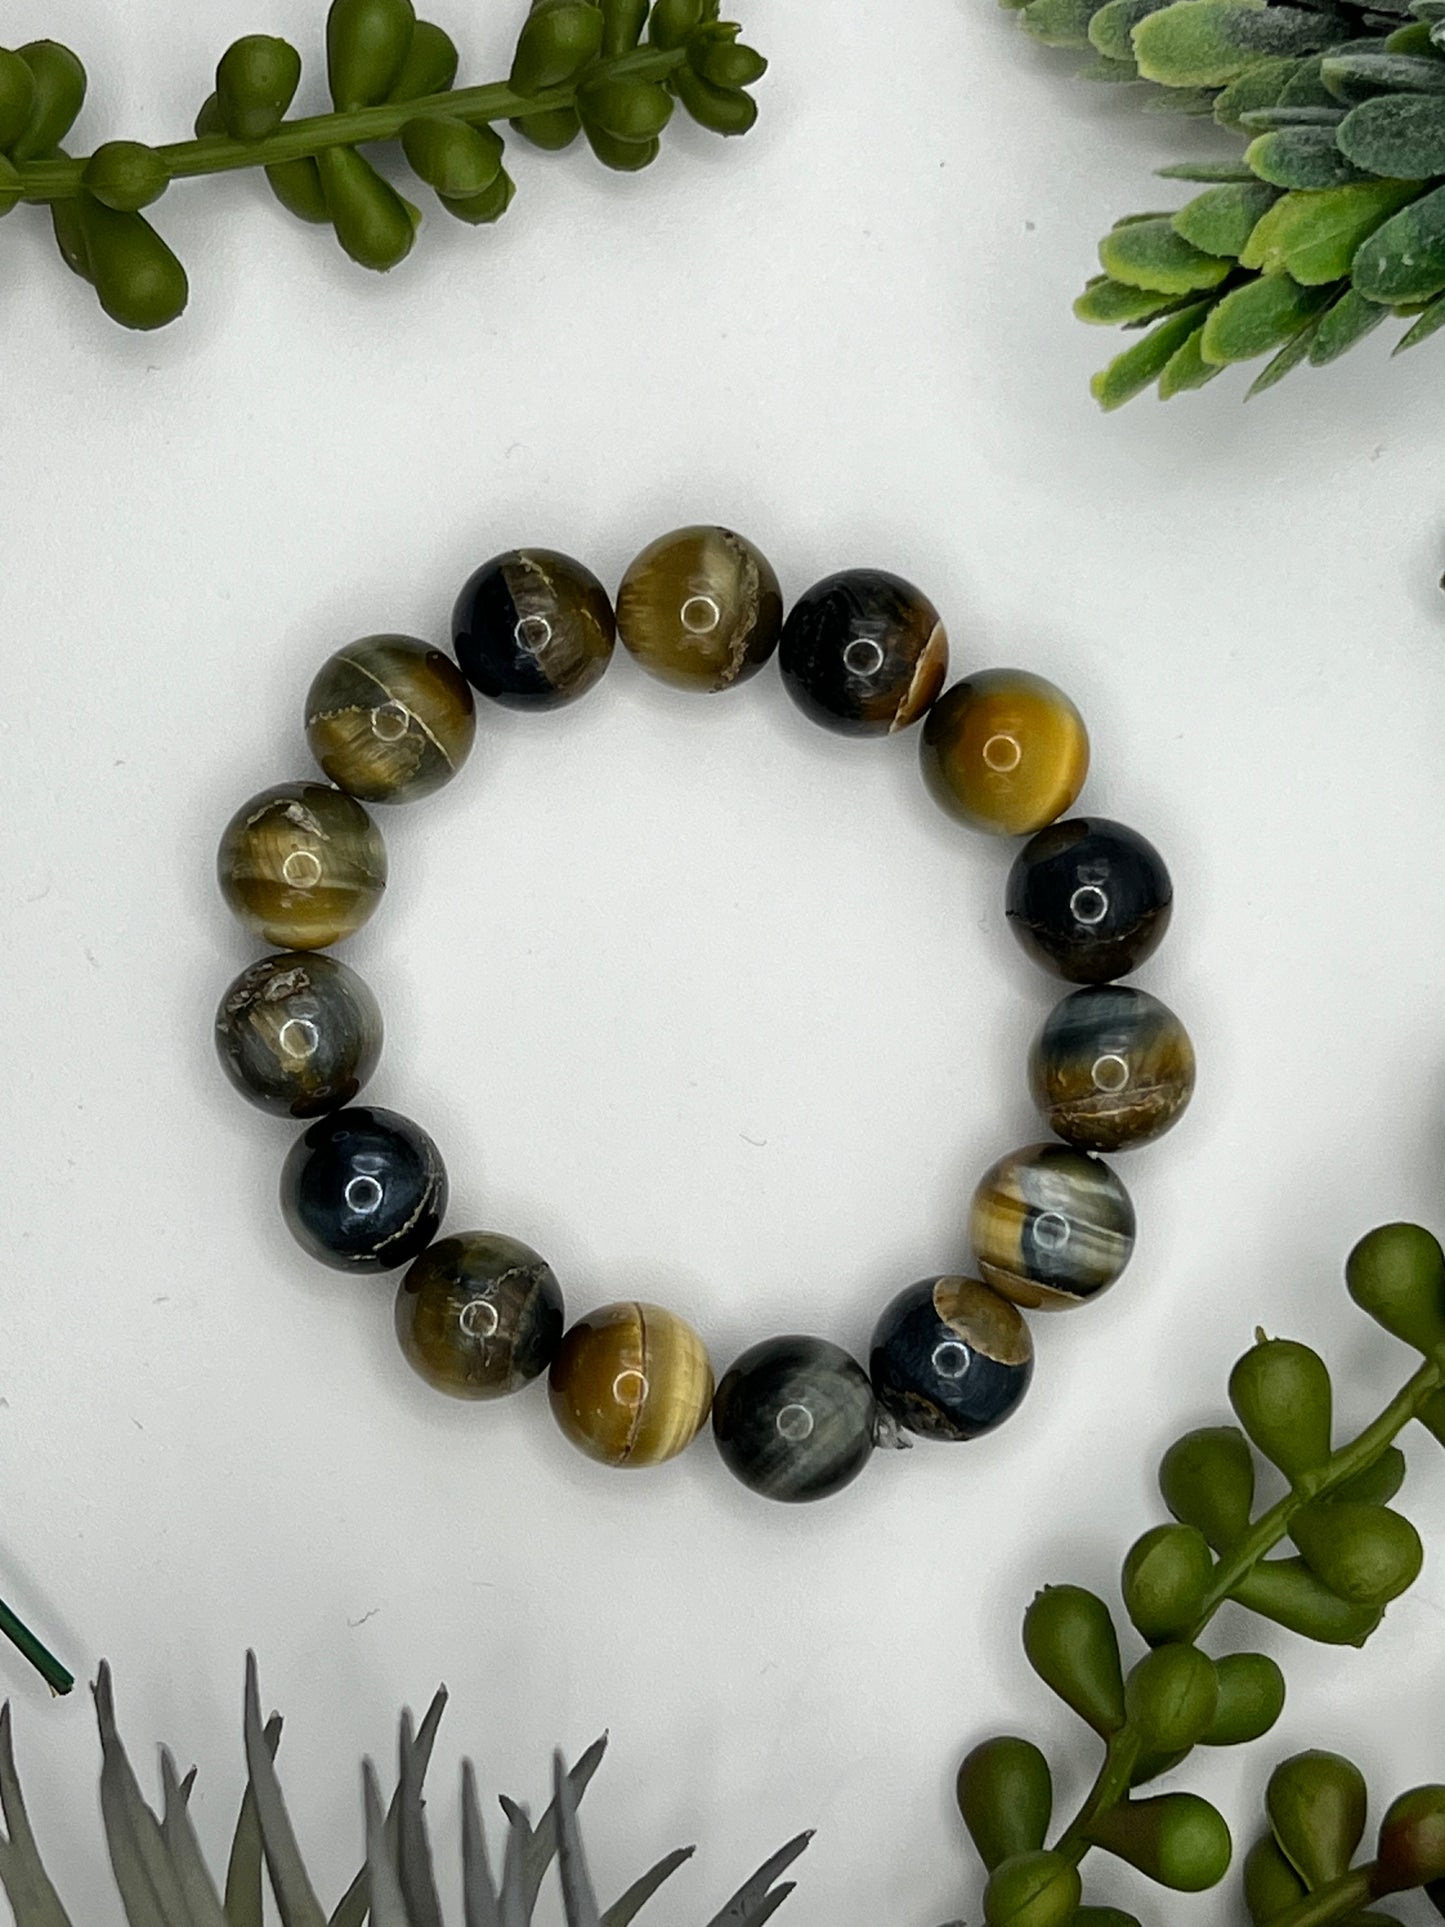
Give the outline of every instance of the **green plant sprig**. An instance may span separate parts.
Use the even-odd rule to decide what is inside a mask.
[[[8,1605],[0,1600],[0,1633],[9,1639],[43,1680],[56,1697],[64,1697],[74,1689],[74,1676],[38,1638]]]
[[[582,134],[604,166],[629,173],[650,165],[678,102],[695,122],[722,136],[745,133],[757,118],[750,89],[767,69],[762,57],[739,41],[739,27],[719,19],[720,0],[532,0],[506,81],[457,89],[458,49],[439,25],[417,18],[412,0],[332,0],[326,27],[326,65],[334,112],[287,119],[302,77],[302,58],[288,42],[269,35],[246,36],[225,51],[190,140],[158,145],[115,139],[78,158],[63,146],[83,106],[88,81],[74,52],[51,40],[0,52],[0,215],[25,202],[49,208],[61,256],[73,271],[92,284],[107,315],[129,328],[150,329],[175,321],[189,299],[186,271],[145,213],[175,181],[260,167],[281,205],[302,221],[328,227],[353,261],[386,272],[409,254],[422,214],[360,150],[395,142],[405,163],[449,214],[471,225],[491,224],[505,213],[515,193],[497,123],[505,123],[542,149],[561,151]]]
[[[1148,1650],[1125,1674],[1117,1626],[1106,1602],[1080,1586],[1048,1586],[1024,1615],[1024,1647],[1033,1669],[1105,1743],[1092,1789],[1050,1847],[1045,1844],[1053,1818],[1053,1780],[1045,1755],[1027,1739],[1007,1735],[976,1746],[960,1767],[957,1803],[988,1874],[983,1917],[991,1927],[1138,1927],[1130,1915],[1084,1904],[1080,1864],[1095,1847],[1122,1859],[1169,1889],[1198,1892],[1223,1880],[1233,1854],[1228,1826],[1210,1802],[1183,1790],[1138,1797],[1139,1789],[1180,1765],[1197,1745],[1231,1746],[1262,1738],[1285,1705],[1285,1677],[1274,1660],[1260,1653],[1205,1654],[1197,1643],[1228,1600],[1303,1636],[1335,1645],[1362,1645],[1420,1572],[1424,1551],[1414,1526],[1391,1506],[1407,1467],[1396,1439],[1416,1419],[1445,1444],[1445,1252],[1431,1234],[1414,1225],[1387,1225],[1368,1235],[1351,1253],[1346,1272],[1349,1294],[1378,1322],[1424,1356],[1417,1371],[1368,1426],[1337,1449],[1332,1442],[1333,1392],[1326,1363],[1306,1345],[1261,1335],[1230,1373],[1229,1396],[1238,1424],[1193,1430],[1165,1452],[1158,1482],[1172,1521],[1147,1531],[1124,1559],[1121,1589],[1127,1616]],[[1278,1906],[1336,1909],[1292,1914],[1269,1927],[1315,1927],[1319,1921],[1354,1918],[1371,1894],[1347,1881],[1348,1857],[1328,1877],[1346,1883],[1328,1895],[1307,1896],[1304,1879]],[[1445,1811],[1424,1829],[1441,1864],[1416,1854],[1417,1886],[1445,1874]],[[1257,1460],[1283,1473],[1289,1490],[1255,1517]],[[1292,1555],[1269,1557],[1287,1539]]]

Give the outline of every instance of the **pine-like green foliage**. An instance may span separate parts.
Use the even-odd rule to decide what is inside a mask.
[[[1074,306],[1081,320],[1147,331],[1093,379],[1095,398],[1112,409],[1155,383],[1162,398],[1205,384],[1231,364],[1271,356],[1248,392],[1257,394],[1303,363],[1330,363],[1391,315],[1408,322],[1395,351],[1416,345],[1445,323],[1445,0],[1029,0],[1006,0],[1029,32],[1049,45],[1088,50],[1085,77],[1135,84],[1147,110],[1211,118],[1246,142],[1239,162],[1183,163],[1161,170],[1165,177],[1196,182],[1202,191],[1175,213],[1125,217],[1099,244],[1101,269]]]
[[[321,1907],[301,1855],[274,1765],[282,1721],[262,1722],[255,1661],[247,1665],[244,1730],[248,1779],[223,1884],[217,1882],[205,1863],[187,1808],[195,1773],[179,1777],[170,1753],[161,1751],[163,1799],[159,1815],[146,1803],[116,1728],[109,1669],[102,1665],[94,1692],[102,1745],[101,1809],[114,1877],[129,1927],[263,1927],[263,1867],[269,1878],[283,1927],[362,1927],[369,1915],[374,1927],[442,1927],[422,1790],[446,1696],[439,1691],[418,1729],[405,1713],[400,1724],[398,1785],[385,1810],[372,1763],[363,1766],[366,1861],[331,1914]],[[529,1927],[551,1864],[557,1862],[567,1927],[626,1927],[693,1849],[671,1852],[604,1911],[595,1898],[579,1833],[576,1808],[605,1751],[605,1739],[597,1741],[570,1770],[556,1758],[553,1800],[535,1827],[517,1802],[501,1801],[509,1825],[499,1881],[493,1877],[471,1764],[462,1769],[463,1898],[466,1927]],[[0,1839],[0,1878],[18,1927],[72,1927],[39,1852],[16,1773],[8,1704],[0,1713],[0,1803],[6,1828]],[[764,1927],[793,1888],[778,1878],[808,1844],[806,1833],[774,1853],[709,1922],[709,1927]]]

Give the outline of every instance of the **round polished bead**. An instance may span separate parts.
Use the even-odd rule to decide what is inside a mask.
[[[921,735],[921,764],[928,789],[944,810],[974,828],[1005,835],[1029,834],[1045,827],[1071,807],[1081,791],[1089,765],[1089,741],[1081,715],[1063,691],[1045,679],[1022,671],[1003,669],[974,674],[948,688],[928,712]]]
[[[1158,999],[1133,987],[1114,984],[1080,988],[1062,1000],[1050,1015],[1030,1050],[1029,1077],[1033,1098],[1058,1136],[1081,1150],[1111,1152],[1152,1141],[1170,1129],[1190,1102],[1195,1082],[1195,1054],[1187,1031],[1177,1016]]]
[[[642,667],[666,682],[690,689],[720,691],[753,676],[775,651],[782,627],[783,607],[778,579],[764,555],[742,536],[720,527],[692,526],[672,532],[651,543],[628,566],[617,597],[618,634]]]
[[[282,1210],[295,1237],[318,1260],[338,1270],[372,1272],[392,1271],[418,1257],[434,1237],[446,1209],[447,1179],[440,1153],[429,1135],[412,1121],[390,1110],[356,1105],[318,1120],[295,1142],[283,1166],[281,1185]]]
[[[647,1467],[671,1459],[688,1447],[706,1421],[713,1393],[713,1377],[706,1349],[697,1333],[681,1319],[657,1305],[633,1301],[608,1305],[582,1318],[567,1331],[551,1368],[549,1383],[551,1407],[563,1434],[586,1455],[614,1467]]]
[[[856,569],[831,575],[810,588],[789,611],[778,656],[785,686],[804,713],[825,726],[846,734],[882,734],[904,729],[925,714],[942,688],[948,661],[948,640],[936,608],[922,592],[897,576],[880,570]]]
[[[319,950],[356,932],[380,903],[387,876],[386,852],[379,830],[363,806],[345,793],[317,782],[277,785],[253,797],[237,812],[224,831],[218,854],[218,882],[228,906],[247,929],[273,945],[299,950]]]
[[[1135,1236],[1135,1214],[1128,1194],[1115,1174],[1099,1159],[1058,1143],[1032,1144],[998,1161],[978,1184],[971,1206],[970,1234],[981,1277],[998,1293],[1026,1309],[1059,1310],[1088,1301],[1113,1284],[1130,1260]]]
[[[483,694],[508,708],[537,709],[557,707],[583,694],[601,678],[611,658],[617,630],[612,605],[601,582],[581,563],[554,550],[534,548],[508,551],[491,559],[472,574],[457,599],[452,618],[453,647],[464,675]]]
[[[1033,1347],[1028,1327],[1015,1306],[986,1285],[959,1276],[923,1280],[899,1293],[883,1312],[873,1333],[869,1371],[879,1404],[899,1424],[922,1437],[950,1441],[970,1440],[997,1427],[1017,1408],[1033,1375]]]
[[[802,1502],[828,1497],[855,1480],[874,1451],[877,1408],[868,1376],[849,1354],[829,1341],[803,1336],[785,1336],[760,1342],[744,1353],[725,1374],[714,1401],[713,1428],[719,1453],[729,1470],[752,1491],[783,1502]]]
[[[1024,949],[1041,965],[1072,983],[1106,983],[1132,972],[1154,952],[1168,927],[1172,909],[1172,882],[1159,852],[1140,834],[1115,821],[1084,817],[1053,825],[1031,838],[1014,860],[1007,883],[1006,908],[1009,922]]]
[[[323,772],[342,789],[365,802],[401,803],[429,795],[447,782],[467,759],[475,736],[475,704],[468,684],[448,657],[421,641],[406,636],[380,635],[358,640],[333,654],[314,678],[306,701],[305,720],[308,742]]]
[[[259,959],[232,982],[222,999],[216,1015],[215,1038],[219,1058],[233,1085],[255,1105],[274,1114],[313,1118],[352,1102],[376,1067],[384,1037],[381,1010],[365,981],[345,964],[324,955],[290,952]]]
[[[563,1335],[563,1296],[550,1266],[529,1246],[499,1233],[471,1232],[447,1237],[430,1246],[410,1267],[399,1289],[395,1309],[396,1329],[403,1353],[416,1371],[434,1387],[458,1399],[489,1400],[509,1395],[536,1379],[552,1365]]]

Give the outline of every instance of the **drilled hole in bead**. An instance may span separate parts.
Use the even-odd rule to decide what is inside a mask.
[[[366,1175],[358,1175],[349,1180],[344,1191],[345,1200],[349,1209],[359,1215],[365,1216],[375,1211],[380,1205],[384,1197],[383,1187],[376,1177]]]
[[[700,594],[691,596],[681,606],[680,617],[684,629],[691,635],[707,635],[716,630],[722,619],[722,613],[718,604],[712,597]]]
[[[552,639],[552,626],[546,617],[539,614],[531,614],[521,618],[514,627],[514,638],[521,649],[535,654],[543,650]]]
[[[304,1019],[292,1017],[282,1025],[278,1034],[278,1042],[283,1053],[292,1058],[303,1060],[309,1059],[317,1049],[319,1042],[319,1034],[316,1025]]]
[[[1052,1211],[1040,1214],[1035,1220],[1033,1227],[1034,1242],[1043,1251],[1054,1252],[1062,1250],[1069,1240],[1070,1232],[1069,1221],[1060,1213]]]
[[[1074,891],[1070,900],[1070,909],[1076,921],[1087,926],[1094,926],[1103,921],[1109,911],[1109,900],[1103,889],[1096,885],[1083,885]]]
[[[850,673],[861,678],[875,676],[882,666],[885,658],[884,648],[875,640],[870,638],[856,638],[847,645],[843,652],[843,663]]]
[[[972,1362],[972,1356],[968,1347],[959,1340],[945,1340],[935,1347],[932,1354],[932,1362],[936,1376],[946,1380],[958,1380],[965,1376]]]
[[[494,1336],[500,1323],[499,1314],[495,1305],[484,1299],[472,1299],[463,1307],[458,1318],[459,1328],[469,1338],[486,1340]]]
[[[311,850],[297,849],[289,852],[283,860],[281,870],[284,880],[293,887],[299,889],[313,888],[321,880],[322,866],[319,857]]]
[[[1007,733],[1000,733],[991,737],[985,742],[982,752],[983,760],[989,769],[1000,774],[1010,773],[1017,769],[1022,760],[1022,747],[1017,738]]]
[[[1105,1093],[1116,1093],[1123,1090],[1130,1081],[1129,1067],[1125,1059],[1116,1054],[1104,1054],[1096,1060],[1092,1068],[1092,1080],[1096,1089]]]
[[[372,731],[376,738],[385,743],[396,742],[406,735],[410,724],[409,714],[402,704],[391,701],[376,707],[372,712]]]
[[[619,1404],[632,1409],[640,1408],[648,1394],[648,1380],[643,1372],[633,1369],[621,1371],[614,1379],[612,1388],[614,1398]]]
[[[813,1432],[815,1424],[813,1413],[804,1405],[795,1403],[783,1407],[776,1416],[776,1430],[782,1438],[790,1442],[800,1442],[807,1439]]]

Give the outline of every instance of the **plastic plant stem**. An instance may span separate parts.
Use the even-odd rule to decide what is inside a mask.
[[[480,125],[574,106],[579,83],[574,81],[524,97],[504,82],[445,92],[417,99],[285,121],[275,133],[258,141],[243,141],[224,136],[207,136],[156,147],[171,179],[190,178],[310,158],[323,149],[396,139],[408,122],[432,112]],[[29,162],[17,167],[15,184],[22,202],[41,204],[71,199],[81,191],[86,156]],[[661,80],[687,64],[687,50],[648,47],[586,69],[586,83],[594,86],[600,78]]]
[[[0,1600],[0,1632],[7,1636],[44,1680],[54,1695],[62,1697],[70,1693],[74,1685],[74,1677],[4,1602]]]
[[[1240,1580],[1287,1535],[1296,1511],[1343,1484],[1370,1465],[1413,1419],[1445,1382],[1445,1362],[1427,1360],[1375,1420],[1313,1472],[1300,1478],[1286,1495],[1255,1522],[1219,1566],[1206,1593],[1200,1615],[1187,1636],[1191,1643],[1197,1639]],[[1093,1844],[1089,1833],[1094,1820],[1125,1797],[1141,1742],[1128,1721],[1111,1738],[1093,1787],[1053,1849],[1077,1865]],[[1316,1927],[1337,1917],[1335,1911],[1312,1911],[1329,1890],[1320,1890],[1270,1927]]]

